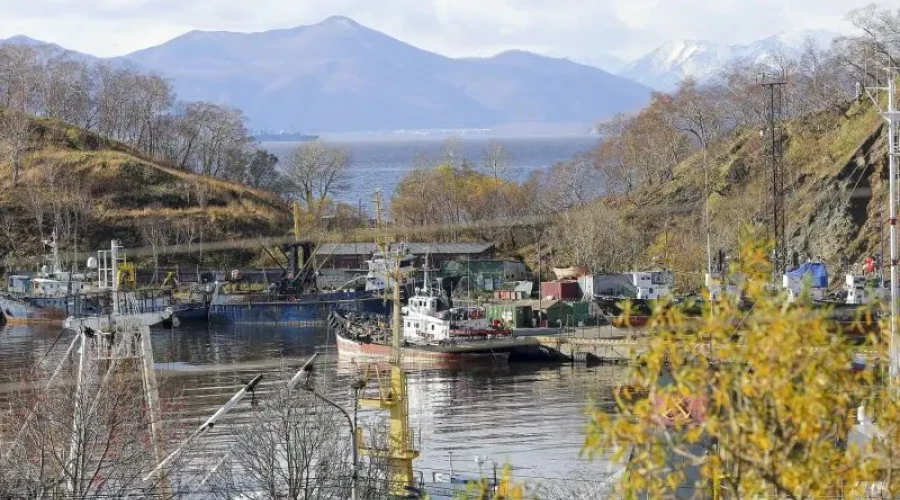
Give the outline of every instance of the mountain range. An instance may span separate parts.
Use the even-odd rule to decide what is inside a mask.
[[[744,45],[726,45],[705,41],[683,40],[668,43],[627,65],[620,71],[619,75],[660,91],[670,91],[676,88],[678,83],[686,77],[692,77],[701,81],[708,80],[729,63],[739,61],[765,64],[772,61],[779,55],[795,58],[801,55],[805,48],[805,44],[810,41],[820,47],[826,47],[838,34],[822,30],[801,30],[790,32],[783,32],[767,38]]]
[[[683,40],[669,43],[626,65],[617,74],[586,64],[515,50],[484,58],[453,58],[422,50],[344,17],[334,16],[316,24],[254,33],[191,31],[165,43],[110,60],[114,63],[131,64],[171,79],[180,99],[207,101],[239,107],[249,119],[248,127],[258,130],[288,130],[310,132],[387,131],[415,129],[489,128],[513,124],[590,124],[618,113],[636,110],[648,101],[651,90],[671,91],[684,77],[708,80],[725,65],[736,60],[765,62],[780,54],[798,57],[808,39],[825,46],[837,35],[824,31],[785,32],[745,45],[725,45],[704,41]],[[84,61],[94,57],[19,35],[6,41],[49,46],[51,55],[65,52]],[[613,70],[622,62],[602,53],[591,61]]]

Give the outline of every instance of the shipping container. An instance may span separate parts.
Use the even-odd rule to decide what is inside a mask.
[[[552,281],[550,282],[545,282],[541,284],[541,297],[547,299],[574,301],[580,299],[580,291],[578,281]]]

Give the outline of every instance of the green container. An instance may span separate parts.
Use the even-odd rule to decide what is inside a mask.
[[[571,302],[572,310],[572,315],[573,321],[570,323],[574,326],[578,326],[580,324],[587,324],[590,318],[590,304],[587,302]]]
[[[554,327],[570,325],[573,317],[573,309],[571,303],[560,301],[548,307],[546,311],[548,324],[549,327]]]
[[[495,320],[499,320],[504,324],[517,328],[526,328],[531,326],[532,310],[530,306],[517,306],[510,304],[494,304],[486,306],[485,310],[487,319],[491,322]]]

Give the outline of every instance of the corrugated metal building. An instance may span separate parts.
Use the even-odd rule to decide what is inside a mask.
[[[495,254],[495,245],[488,243],[404,243],[409,253],[417,257],[416,262],[417,267],[423,266],[426,254],[430,268],[439,268],[448,261],[458,261],[488,259],[493,258]],[[314,256],[323,268],[338,269],[365,269],[367,260],[371,258],[377,247],[375,243],[341,243],[339,244],[324,244],[315,250]]]
[[[533,291],[534,284],[530,281],[519,281],[505,284],[503,289],[494,292],[494,300],[510,301],[529,299]]]
[[[533,312],[531,307],[526,305],[525,306],[513,304],[493,304],[486,306],[486,316],[489,321],[499,320],[503,323],[518,328],[531,328],[533,321]]]
[[[441,265],[440,274],[445,277],[459,277],[463,280],[467,280],[470,287],[475,290],[493,291],[503,289],[505,282],[522,280],[526,277],[527,269],[523,262],[512,260],[492,260],[478,259],[476,260],[458,260],[446,261]]]

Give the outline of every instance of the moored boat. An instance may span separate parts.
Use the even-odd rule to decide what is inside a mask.
[[[491,324],[485,319],[483,311],[478,308],[440,308],[440,299],[426,290],[411,297],[407,306],[402,308],[402,334],[400,347],[402,358],[411,361],[452,363],[478,361],[506,361],[513,350],[535,344],[532,339],[518,339],[508,330],[498,324]],[[363,315],[334,310],[330,316],[330,324],[336,333],[338,353],[344,356],[363,358],[389,358],[392,354],[392,337],[389,317],[382,315]]]

